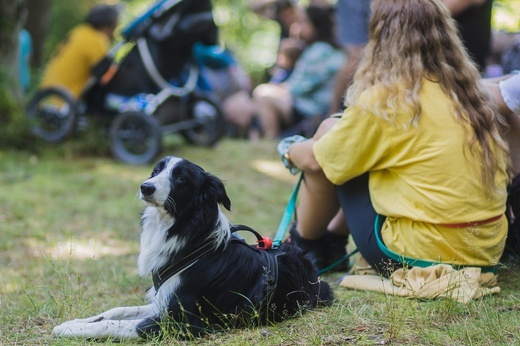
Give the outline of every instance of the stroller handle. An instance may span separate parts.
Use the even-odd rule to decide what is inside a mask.
[[[158,18],[165,12],[184,0],[161,0],[157,2],[144,13],[140,16],[135,19],[126,26],[121,32],[121,34],[126,41],[134,40],[142,34],[148,27],[153,22],[153,18]]]

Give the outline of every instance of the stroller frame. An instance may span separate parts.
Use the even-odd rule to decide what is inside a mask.
[[[192,144],[209,146],[213,145],[225,134],[225,122],[218,98],[210,92],[201,90],[197,85],[201,77],[197,63],[190,60],[188,77],[184,85],[174,86],[163,77],[156,65],[144,34],[158,19],[174,7],[187,0],[160,0],[124,28],[121,33],[123,40],[113,47],[95,68],[77,100],[65,88],[53,87],[40,90],[30,101],[27,108],[27,115],[33,122],[31,129],[34,135],[49,142],[58,142],[72,135],[75,131],[79,118],[87,114],[89,106],[86,96],[96,85],[106,85],[117,71],[119,65],[114,58],[121,47],[129,42],[134,42],[142,62],[147,75],[161,91],[150,96],[139,110],[116,112],[116,115],[108,114],[112,119],[109,130],[110,146],[113,155],[121,161],[133,164],[143,164],[151,162],[161,151],[163,134],[179,133]],[[181,120],[161,125],[154,115],[159,107],[172,98],[180,100]],[[180,14],[174,14],[178,18],[172,18],[170,25],[171,30],[181,18]],[[211,12],[197,14],[212,19]],[[104,108],[101,113],[114,113]]]

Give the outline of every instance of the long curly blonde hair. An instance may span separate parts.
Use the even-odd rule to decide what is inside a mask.
[[[449,11],[440,0],[374,0],[369,30],[369,41],[365,49],[364,56],[354,77],[353,83],[347,92],[345,106],[350,107],[360,106],[357,102],[360,95],[366,90],[374,86],[382,88],[388,96],[386,103],[373,112],[375,114],[391,121],[392,117],[402,105],[412,110],[413,116],[409,123],[416,124],[421,114],[420,92],[423,78],[435,79],[442,89],[454,102],[457,119],[464,129],[469,125],[467,139],[471,153],[477,158],[481,166],[482,184],[487,192],[498,191],[495,181],[495,177],[501,162],[509,162],[508,146],[502,136],[501,125],[505,122],[489,101],[489,97],[480,87],[478,70],[469,57],[458,35],[458,31]]]

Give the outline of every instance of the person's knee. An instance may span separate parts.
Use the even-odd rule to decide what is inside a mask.
[[[281,112],[285,113],[289,113],[292,108],[292,98],[290,92],[285,88],[279,85],[267,83],[265,84],[261,84],[254,89],[252,93],[253,98],[258,105],[265,105],[277,109]]]
[[[230,96],[223,101],[222,108],[227,121],[234,124],[238,126],[245,127],[250,123],[254,110],[252,101],[248,93],[244,91],[240,91]]]

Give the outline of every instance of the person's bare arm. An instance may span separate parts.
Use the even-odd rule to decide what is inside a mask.
[[[321,123],[314,136],[314,137],[303,142],[297,143],[292,144],[289,149],[288,152],[291,162],[297,167],[301,169],[305,172],[318,172],[322,171],[322,170],[314,155],[313,148],[314,143],[326,133],[337,123],[339,119],[330,117],[326,119]]]
[[[471,6],[480,5],[481,5],[486,1],[484,0],[443,0],[446,6],[450,9],[451,13],[455,16],[461,13]]]
[[[481,84],[484,88],[489,94],[496,104],[500,113],[507,118],[513,115],[512,111],[506,104],[503,99],[499,86],[499,82],[506,79],[512,75],[503,76],[491,79],[482,79]]]

